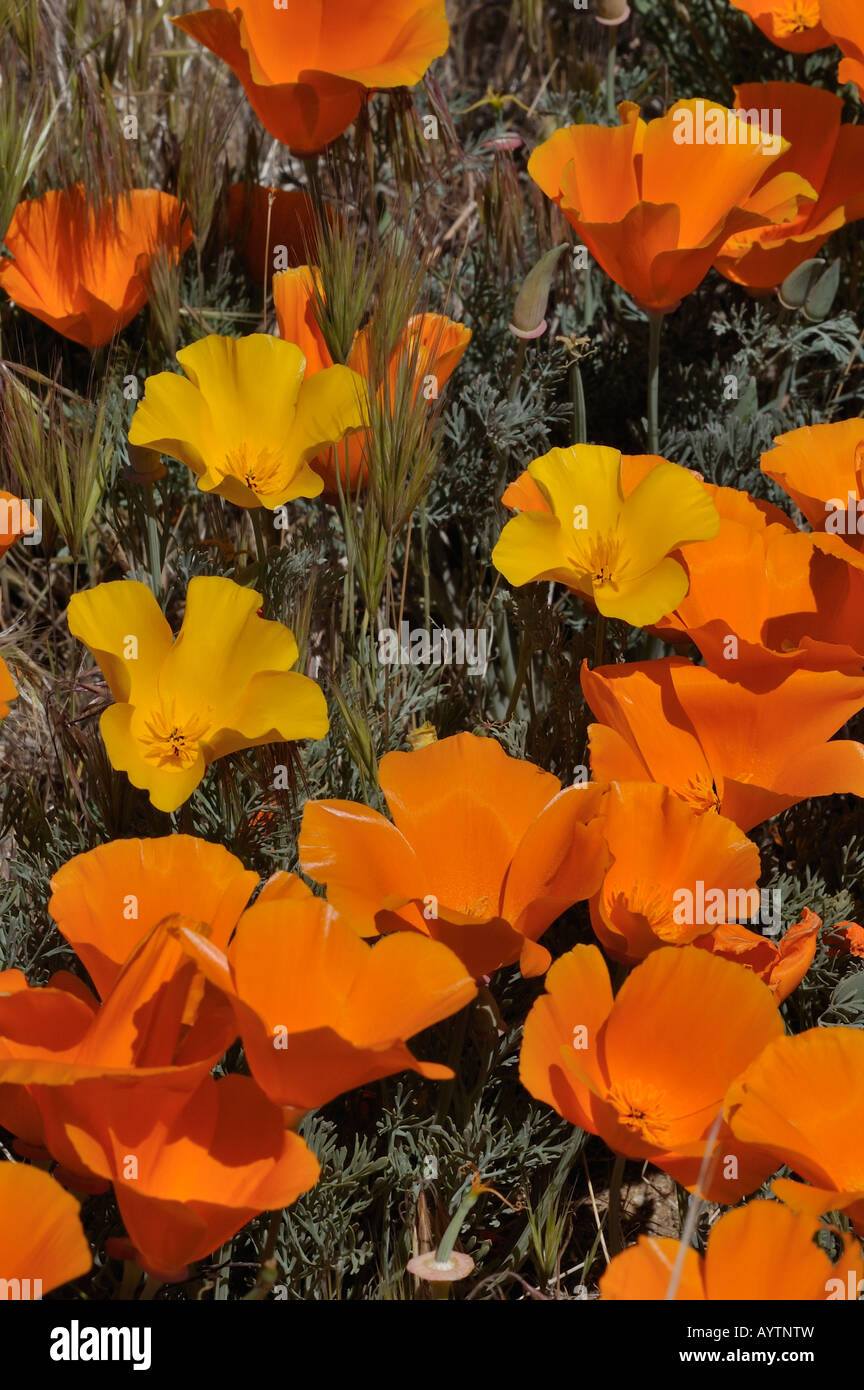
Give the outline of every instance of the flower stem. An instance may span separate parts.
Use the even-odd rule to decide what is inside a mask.
[[[654,312],[648,314],[650,327],[648,382],[648,452],[655,455],[659,453],[659,381],[660,347],[664,314]]]
[[[605,644],[607,621],[606,617],[598,611],[595,633],[593,660],[592,667],[596,668],[603,665],[605,661]]]
[[[267,559],[267,542],[263,532],[260,515],[260,508],[251,509],[251,519],[256,545],[257,554],[261,572],[260,578],[263,574],[264,567]]]
[[[618,31],[618,25],[608,27],[607,69],[606,82],[606,96],[607,118],[610,125],[615,125],[617,121],[617,111],[615,99],[615,69],[617,53]]]
[[[616,1154],[615,1160],[610,1180],[607,1221],[609,1253],[613,1258],[624,1249],[624,1243],[621,1225],[621,1190],[626,1159],[624,1155]]]
[[[583,382],[578,361],[574,361],[571,367],[570,376],[570,391],[573,410],[573,444],[586,444],[588,439],[587,428],[587,414]]]
[[[459,1206],[447,1228],[436,1252],[436,1263],[445,1264],[449,1259],[463,1223],[468,1213],[478,1199],[480,1192],[479,1186],[472,1184]]]

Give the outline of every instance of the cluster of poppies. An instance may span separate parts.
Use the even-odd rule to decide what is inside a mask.
[[[490,558],[510,585],[559,583],[589,612],[602,654],[607,619],[644,629],[686,655],[582,668],[591,774],[569,785],[488,738],[462,733],[380,759],[379,787],[390,816],[357,802],[309,799],[299,835],[300,876],[280,872],[263,885],[226,848],[186,835],[112,841],[70,860],[53,877],[49,913],[82,967],[33,986],[18,969],[0,973],[0,1120],[25,1163],[0,1163],[0,1276],[59,1286],[91,1268],[75,1196],[113,1190],[127,1234],[106,1247],[163,1280],[178,1280],[260,1213],[288,1206],[317,1182],[320,1164],[297,1131],[304,1115],[351,1089],[407,1069],[432,1084],[453,1071],[413,1055],[408,1040],[464,1008],[504,966],[546,981],[525,1022],[519,1077],[529,1093],[624,1157],[654,1163],[700,1200],[732,1207],[788,1166],[771,1190],[715,1222],[703,1257],[683,1242],[644,1239],[612,1260],[600,1284],[604,1298],[830,1298],[864,1278],[864,1030],[829,1026],[787,1036],[779,1009],[811,967],[822,922],[811,910],[784,924],[782,902],[759,886],[763,866],[751,830],[807,798],[864,792],[864,744],[834,736],[864,708],[864,420],[851,418],[782,434],[760,462],[812,528],[800,530],[783,510],[661,458],[579,443],[535,458],[502,495],[511,512]],[[626,103],[618,125],[567,127],[534,151],[528,169],[606,272],[656,320],[673,310],[711,271],[760,293],[777,287],[864,209],[864,129],[841,123],[841,98],[797,82],[741,86],[734,110],[692,99],[647,123]],[[187,466],[201,491],[253,512],[364,488],[374,409],[407,373],[415,400],[431,375],[440,387],[458,367],[471,330],[439,314],[417,314],[402,328],[381,383],[373,373],[368,325],[336,363],[321,328],[323,278],[310,258],[316,225],[310,198],[235,185],[229,202],[233,235],[252,272],[269,279],[273,240],[293,249],[271,284],[279,334],[207,335],[176,354],[182,371],[152,375],[131,422],[128,441],[157,467],[163,454]],[[151,589],[134,579],[101,584],[70,599],[68,628],[93,654],[111,697],[99,723],[109,761],[163,813],[183,806],[216,760],[254,746],[328,736],[324,691],[300,671],[294,634],[261,615],[262,595],[228,577],[193,577],[176,636]],[[299,154],[314,152],[346,130],[374,89],[415,83],[449,42],[443,2],[211,3],[175,23],[232,67],[266,129]],[[154,257],[181,258],[193,235],[184,210],[168,194],[140,189],[99,210],[75,187],[20,203],[7,234],[0,284],[19,306],[87,349],[107,344],[145,304]],[[845,54],[839,78],[864,85],[864,20],[856,0],[731,0],[781,46],[804,53],[837,41]],[[583,902],[599,945],[578,945],[554,961],[540,938],[563,913]],[[864,956],[861,927],[830,923],[833,942]],[[36,524],[20,507],[16,527],[0,534],[0,553]],[[0,718],[17,691],[0,659]],[[630,973],[614,995],[605,956]],[[240,1040],[249,1074],[232,1072],[231,1051]],[[778,121],[776,135],[749,116],[767,110]]]

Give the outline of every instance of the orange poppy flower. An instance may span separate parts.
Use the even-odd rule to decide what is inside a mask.
[[[329,901],[363,936],[409,929],[445,942],[476,978],[519,960],[524,975],[540,974],[547,968],[551,956],[536,940],[562,912],[598,889],[608,856],[596,823],[605,790],[592,785],[562,789],[559,780],[528,762],[508,756],[496,741],[462,733],[409,753],[390,752],[380,760],[379,782],[395,824],[364,805],[339,800],[307,801],[298,843],[302,870],[327,887]]]
[[[726,1116],[734,1134],[748,1143],[757,1144],[802,1177],[810,1187],[787,1179],[776,1179],[773,1191],[793,1209],[812,1216],[833,1210],[845,1211],[858,1234],[864,1234],[864,1030],[850,1027],[812,1028],[798,1035],[778,1037],[738,1078],[727,1096]]]
[[[185,918],[168,918],[135,947],[101,1004],[78,979],[61,973],[42,988],[29,987],[21,972],[11,971],[0,977],[0,1122],[26,1143],[46,1147],[65,1168],[80,1172],[76,1150],[66,1130],[70,1095],[79,1082],[94,1081],[107,1115],[130,1089],[139,1095],[154,1085],[190,1094],[200,1083],[236,1035],[231,1014],[211,987],[202,987],[193,962],[168,931],[174,921],[197,925]]]
[[[17,206],[4,241],[13,259],[0,259],[0,286],[22,308],[69,339],[91,349],[106,344],[135,317],[149,297],[149,267],[159,251],[179,259],[192,240],[191,226],[181,215],[176,198],[156,190],[136,190],[99,209],[93,208],[81,184],[65,191],[54,190]]]
[[[10,672],[4,660],[0,656],[0,721],[9,714],[9,702],[17,698],[18,692]]]
[[[38,522],[25,502],[11,493],[0,490],[0,557],[2,557],[21,536],[28,535],[38,528]]]
[[[228,190],[228,211],[229,229],[240,254],[251,276],[260,283],[268,282],[276,266],[281,270],[303,264],[316,256],[318,237],[318,227],[314,202],[306,191],[270,188],[255,184],[234,183]]]
[[[848,921],[844,921],[835,925],[825,936],[825,940],[831,955],[847,954],[864,959],[864,927],[856,923]]]
[[[679,657],[590,669],[582,665],[582,686],[588,703],[600,722],[588,726],[592,775],[598,781],[652,781],[669,787],[695,810],[717,809],[745,831],[809,797],[851,792],[864,796],[864,746],[852,740],[826,741],[864,706],[864,677],[832,670],[793,670],[772,689],[751,688],[737,675],[735,661],[726,661],[724,676]]]
[[[207,1075],[191,1094],[168,1086],[117,1090],[106,1109],[104,1086],[87,1080],[66,1089],[63,1133],[74,1151],[78,1165],[112,1183],[128,1235],[147,1268],[174,1272],[211,1253],[260,1212],[288,1206],[315,1184],[321,1170],[317,1160],[299,1136],[287,1130],[281,1109],[266,1098],[250,1077],[231,1075],[216,1079]]]
[[[782,1035],[783,1025],[772,994],[752,973],[691,947],[658,950],[636,967],[613,999],[606,963],[597,947],[579,945],[553,963],[545,980],[546,993],[535,1002],[525,1023],[519,1074],[528,1091],[577,1126],[600,1137],[617,1153],[651,1162],[706,1199],[729,1205],[758,1187],[777,1165],[764,1152],[736,1141],[722,1122],[708,1147],[730,1085],[772,1040]]]
[[[740,915],[752,915],[759,896],[753,893],[760,874],[759,850],[733,823],[715,812],[701,814],[664,786],[648,782],[612,783],[603,808],[602,833],[613,859],[599,888],[589,903],[594,932],[613,959],[632,965],[663,945],[684,945],[705,934],[705,930]]]
[[[857,551],[864,550],[864,419],[857,418],[799,428],[776,437],[773,448],[761,455],[761,470],[784,490],[803,514],[814,531],[838,535]]]
[[[405,362],[412,375],[414,399],[431,385],[435,392],[428,399],[435,399],[454,372],[471,339],[471,330],[443,315],[430,313],[411,317],[404,327],[388,365],[390,401],[395,399],[400,364]],[[281,338],[299,346],[306,357],[306,378],[331,367],[333,360],[316,316],[316,300],[321,293],[320,274],[316,267],[302,266],[273,276],[273,299]],[[368,476],[367,454],[368,432],[362,431],[345,438],[339,446],[331,446],[309,464],[324,480],[324,494],[336,499],[339,492],[338,472],[342,473],[343,487],[352,492],[364,484]],[[368,326],[357,333],[346,365],[370,382],[370,331]]]
[[[740,925],[734,924],[719,925],[710,933],[695,940],[694,945],[750,969],[768,986],[779,1005],[799,986],[813,961],[822,919],[809,909],[804,909],[801,920],[789,927],[776,943]]]
[[[758,210],[746,204],[788,145],[781,138],[772,143],[726,108],[710,102],[693,100],[677,102],[664,116],[644,123],[634,103],[620,105],[621,126],[576,125],[558,131],[534,151],[527,167],[532,178],[557,205],[603,269],[648,312],[668,313],[703,280],[722,245],[737,233],[783,221],[795,215],[801,200],[816,197],[813,188],[798,175],[782,174],[763,187]]]
[[[819,1226],[776,1202],[757,1200],[724,1214],[711,1229],[704,1258],[693,1247],[687,1250],[675,1301],[824,1301],[836,1296],[836,1280],[844,1288],[855,1287],[864,1272],[864,1262],[859,1244],[851,1237],[845,1237],[843,1253],[835,1264],[812,1240]],[[603,1300],[665,1300],[680,1251],[679,1241],[667,1238],[643,1238],[613,1259],[599,1282]]]
[[[343,1092],[408,1068],[434,1081],[452,1078],[451,1068],[415,1059],[405,1040],[458,1011],[476,995],[476,984],[451,950],[419,935],[398,934],[370,946],[297,877],[285,874],[273,879],[242,918],[226,955],[212,940],[180,926],[176,933],[208,980],[231,1000],[251,1073],[269,1099],[300,1112],[321,1106]]]
[[[91,1252],[80,1223],[78,1202],[42,1169],[3,1161],[0,1165],[0,1276],[7,1300],[35,1299],[89,1272],[92,1262]]]
[[[816,201],[803,203],[796,216],[781,223],[738,232],[723,244],[714,263],[716,269],[731,281],[757,289],[773,289],[808,258],[815,257],[832,232],[864,216],[864,193],[859,172],[864,158],[864,128],[842,123],[843,101],[830,92],[801,83],[773,82],[744,85],[736,89],[736,108],[771,112],[773,122],[789,143],[789,149],[765,177],[766,182],[784,174],[803,176],[816,192]],[[761,211],[764,190],[758,186],[744,206]]]
[[[735,8],[745,13],[774,44],[788,51],[798,53],[810,53],[822,48],[830,47],[833,41],[831,36],[823,26],[820,2],[824,8],[825,0],[729,0]]]
[[[271,0],[244,0],[232,10],[227,0],[207,0],[210,8],[171,21],[227,63],[242,84],[255,112],[268,132],[300,154],[315,153],[342,133],[353,123],[370,89],[410,86],[420,81],[432,60],[445,54],[450,40],[444,0],[315,0],[283,0],[277,8]]]
[[[838,80],[840,84],[853,83],[857,88],[860,96],[864,99],[864,14],[857,0],[820,0],[822,24],[830,36],[830,41],[841,47],[844,57],[838,68]]]
[[[682,546],[679,553],[689,574],[689,589],[676,610],[655,626],[660,634],[674,642],[676,633],[685,633],[701,652],[709,669],[747,684],[753,690],[770,690],[797,668],[845,670],[860,674],[864,644],[864,561],[838,536],[799,533],[779,509],[756,505],[746,495],[730,488],[710,489],[722,519],[717,540]]]
[[[209,941],[223,950],[259,880],[222,846],[179,833],[160,838],[115,840],[72,858],[53,876],[49,913],[86,968],[100,996],[105,999],[115,985],[125,961],[143,939],[167,916],[181,915],[207,925]]]

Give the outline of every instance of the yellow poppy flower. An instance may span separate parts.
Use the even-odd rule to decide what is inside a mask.
[[[510,583],[517,586],[536,580],[555,580],[593,600],[600,614],[639,626],[648,626],[676,608],[688,591],[687,570],[669,554],[682,544],[716,537],[720,519],[707,489],[686,469],[654,456],[632,461],[643,475],[633,488],[625,491],[622,458],[617,450],[600,446],[578,445],[566,449],[556,448],[530,464],[525,475],[504,494],[523,510],[506,524],[492,554],[493,563]]]
[[[222,577],[195,577],[189,584],[184,621],[176,640],[151,591],[141,582],[126,580],[101,584],[72,598],[68,610],[70,632],[89,647],[101,669],[115,702],[101,715],[100,728],[112,767],[126,773],[134,786],[148,791],[153,806],[168,812],[176,810],[195,790],[211,762],[232,752],[270,742],[323,737],[329,728],[325,697],[314,680],[290,670],[299,655],[293,634],[281,624],[258,617],[261,595]]]
[[[129,429],[130,444],[159,451],[184,463],[197,475],[200,491],[217,493],[240,507],[273,509],[299,497],[315,497],[322,491],[322,478],[308,465],[318,452],[366,424],[365,387],[359,375],[344,366],[333,366],[306,378],[306,359],[299,346],[267,334],[254,334],[238,339],[212,334],[179,351],[176,357],[186,376],[166,371],[149,378]]]

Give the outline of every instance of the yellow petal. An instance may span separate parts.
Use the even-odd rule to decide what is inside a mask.
[[[594,599],[598,609],[604,616],[622,619],[634,627],[649,626],[676,608],[686,595],[689,583],[687,572],[682,565],[672,558],[664,558],[649,573],[640,575],[632,581],[618,584],[615,589],[610,585],[594,586]]]
[[[69,631],[87,646],[97,661],[116,701],[147,702],[154,696],[158,669],[171,649],[173,637],[170,627],[150,589],[142,583],[131,579],[102,584],[73,596],[68,607]]]
[[[207,470],[206,457],[219,449],[207,401],[197,387],[177,373],[163,372],[147,379],[144,397],[137,407],[129,429],[129,442],[136,446],[150,448],[179,460],[200,476]]]
[[[159,682],[159,694],[163,703],[172,704],[180,717],[206,711],[210,728],[220,729],[225,714],[234,708],[252,678],[262,671],[289,671],[299,655],[293,635],[284,625],[257,617],[261,595],[226,578],[197,576],[189,582],[186,612],[179,636],[164,665]]]
[[[159,811],[172,812],[185,802],[203,778],[207,766],[203,751],[199,749],[196,759],[187,767],[162,766],[143,757],[143,744],[140,735],[144,730],[145,715],[128,704],[116,704],[105,710],[100,719],[100,730],[110,762],[116,770],[125,772],[133,786],[148,792],[152,803]]]
[[[326,700],[322,690],[311,678],[296,672],[282,673],[265,672],[255,676],[248,684],[234,708],[224,715],[219,730],[205,740],[211,760],[241,749],[271,742],[322,738],[328,733],[329,723]]]
[[[671,463],[661,463],[647,474],[628,497],[622,515],[621,530],[628,561],[628,578],[648,571],[662,558],[685,543],[716,538],[719,531],[719,514],[707,488],[686,469]]]

